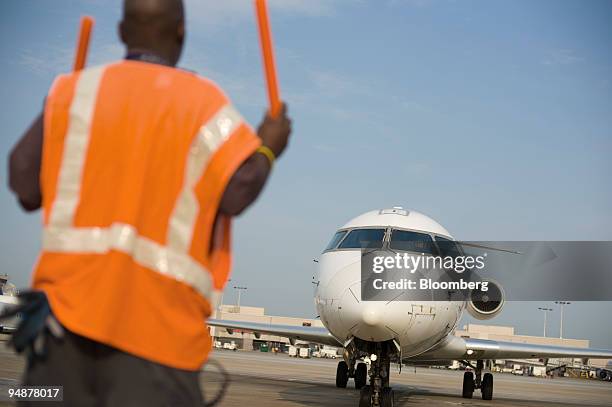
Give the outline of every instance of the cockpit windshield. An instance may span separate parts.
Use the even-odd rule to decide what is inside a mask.
[[[348,232],[345,230],[341,231],[339,231],[335,233],[332,239],[324,251],[327,251],[332,250],[336,248],[338,244],[346,234]]]
[[[362,248],[381,248],[383,244],[383,240],[385,235],[385,229],[353,229],[346,237],[339,246],[339,249]]]
[[[427,254],[435,254],[435,248],[433,240],[430,235],[423,233],[394,229],[391,234],[390,249],[412,252]]]
[[[459,247],[456,242],[450,239],[441,237],[436,235],[436,241],[440,250],[440,255],[443,257],[449,256],[453,257],[461,256],[461,252]]]

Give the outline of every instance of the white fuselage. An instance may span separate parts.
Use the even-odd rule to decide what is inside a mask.
[[[394,339],[401,347],[403,357],[411,357],[427,351],[453,332],[460,319],[465,306],[465,301],[412,301],[404,296],[402,300],[382,301],[361,301],[361,249],[338,249],[323,252],[319,260],[318,283],[315,290],[315,303],[322,322],[331,333],[343,343],[352,338],[356,338],[372,342],[382,342]],[[373,211],[356,218],[339,230],[351,230],[355,228],[382,227],[389,231],[394,228],[406,229],[450,237],[447,231],[425,215],[409,211],[409,215],[381,214],[382,211]]]

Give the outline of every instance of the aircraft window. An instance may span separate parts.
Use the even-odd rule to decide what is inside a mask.
[[[441,256],[444,257],[449,256],[453,257],[460,256],[461,254],[459,246],[453,240],[437,236],[436,237],[436,241],[440,250]]]
[[[342,242],[339,247],[340,249],[355,248],[378,248],[382,247],[382,244],[385,233],[385,229],[353,229]]]
[[[430,254],[435,254],[435,248],[432,237],[428,234],[401,230],[393,230],[391,237],[390,248],[393,249],[412,252]]]
[[[346,235],[347,231],[340,231],[336,232],[332,239],[324,251],[335,249],[344,236]]]

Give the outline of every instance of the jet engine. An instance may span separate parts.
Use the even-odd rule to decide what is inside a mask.
[[[470,315],[479,320],[485,320],[490,319],[499,314],[504,304],[504,299],[505,295],[502,286],[495,282],[485,280],[487,283],[487,290],[477,289],[471,291],[467,305],[467,309]]]
[[[600,369],[598,373],[598,377],[602,380],[607,381],[612,381],[612,373],[609,371],[604,369]]]

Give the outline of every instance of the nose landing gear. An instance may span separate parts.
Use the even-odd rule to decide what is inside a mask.
[[[348,364],[344,361],[340,361],[337,366],[336,377],[336,387],[341,388],[346,388],[349,378],[349,369]]]
[[[372,354],[371,358],[370,377],[370,384],[361,388],[359,407],[393,407],[394,403],[394,392],[389,386],[390,362],[389,354],[383,353],[379,347],[376,353]]]
[[[397,353],[398,346],[395,341],[379,342],[368,342],[359,340],[358,347],[353,343],[345,347],[344,360],[338,363],[336,374],[336,387],[346,388],[349,378],[354,378],[355,388],[360,390],[359,407],[394,407],[394,391],[389,387],[390,367],[391,359],[397,356],[397,360],[401,362],[401,355]],[[369,369],[366,363],[361,362],[357,363],[359,358],[369,359]]]
[[[359,363],[356,368],[355,373],[354,380],[356,389],[361,389],[366,385],[367,381],[367,365],[364,363]]]
[[[364,363],[358,363],[355,369],[356,362],[354,361],[350,364],[345,361],[340,361],[337,366],[336,377],[336,387],[341,388],[346,388],[350,378],[354,378],[355,388],[359,390],[365,386],[367,382],[367,365]]]
[[[492,400],[493,392],[493,375],[490,373],[486,373],[482,375],[484,364],[482,360],[478,360],[475,369],[475,374],[471,372],[465,372],[464,375],[463,382],[462,397],[471,399],[473,396],[474,389],[481,389],[482,400]],[[467,365],[473,367],[469,362],[462,362]]]

